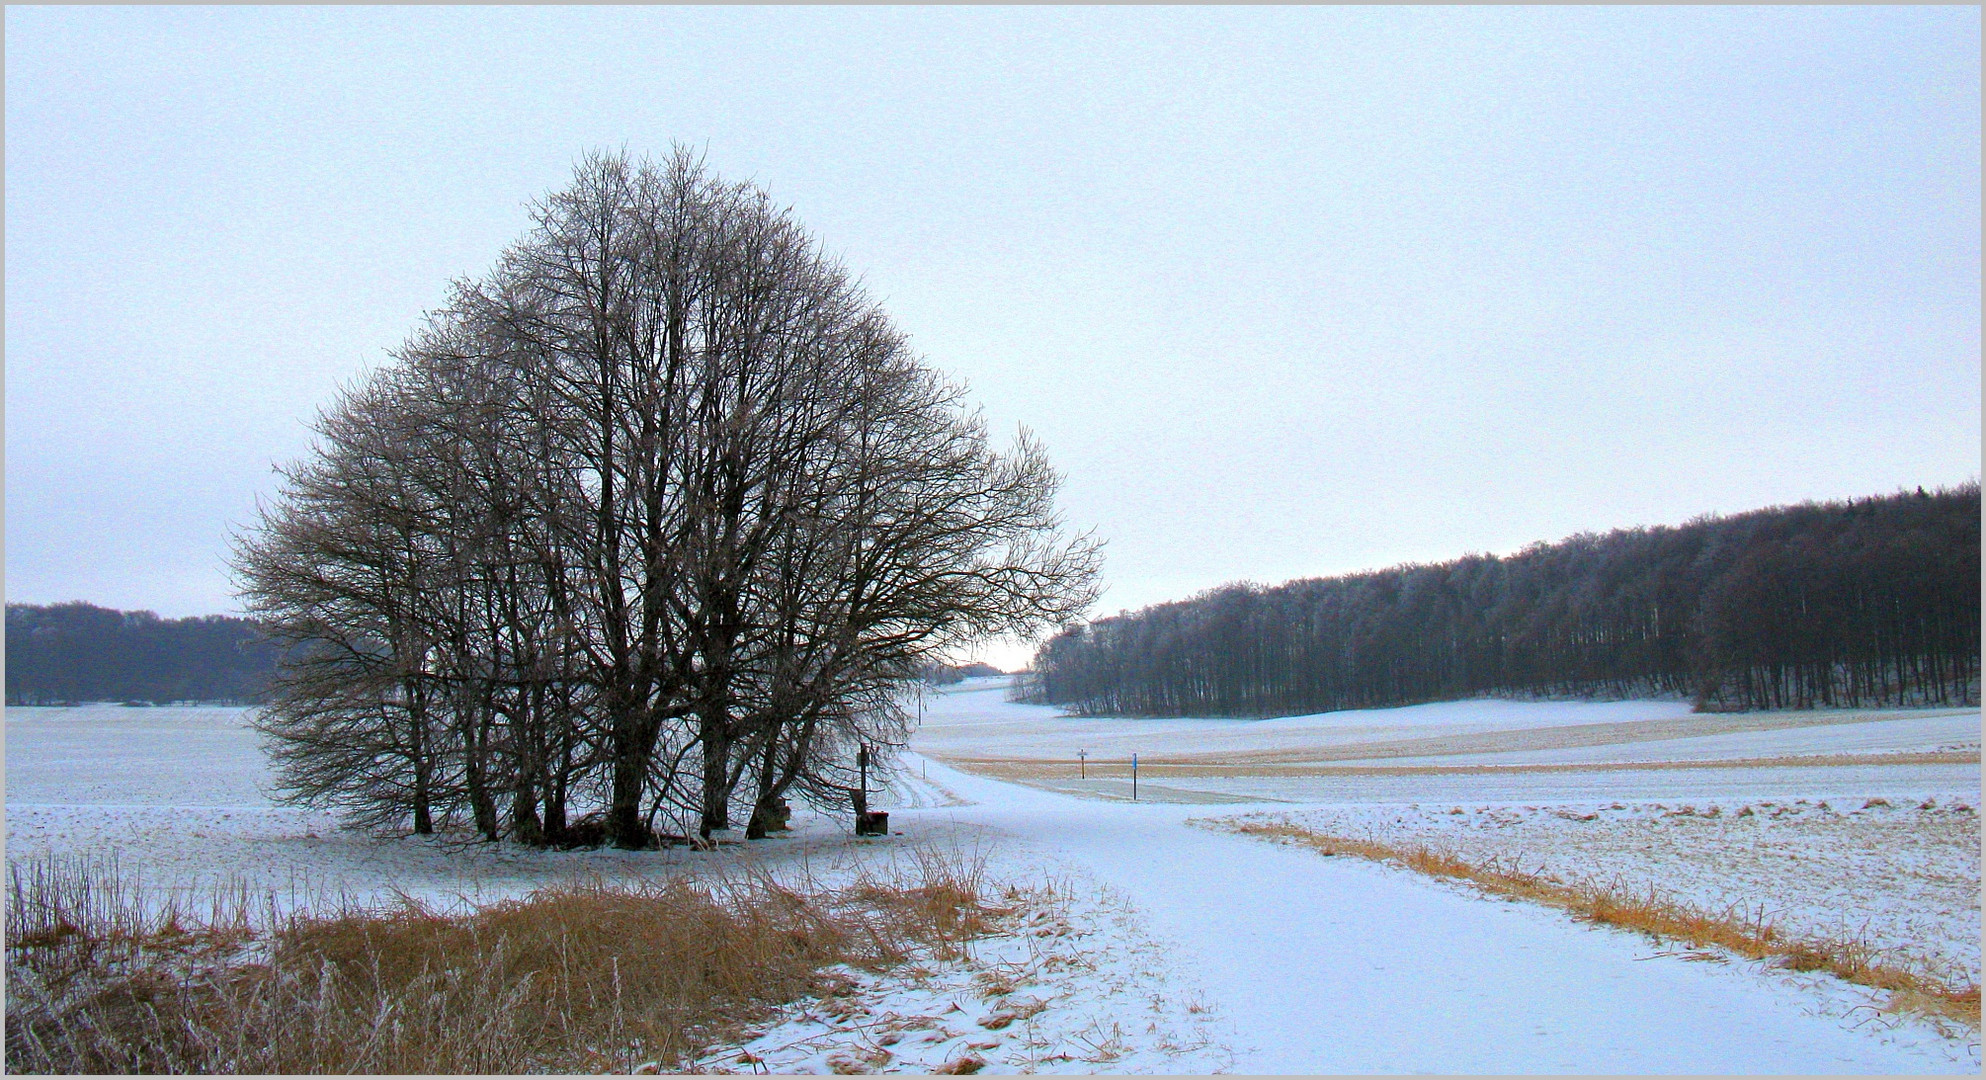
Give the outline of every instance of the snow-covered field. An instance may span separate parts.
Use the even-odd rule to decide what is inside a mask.
[[[274,893],[281,903],[373,899],[397,889],[433,901],[513,897],[567,876],[674,873],[683,853],[636,855],[614,851],[543,853],[512,847],[409,838],[385,842],[343,829],[330,813],[278,806],[270,795],[268,765],[242,709],[86,706],[77,708],[9,708],[6,712],[6,852],[10,862],[47,853],[118,855],[121,866],[154,887],[206,888],[223,881],[242,882],[257,894]]]
[[[1432,804],[1345,806],[1248,815],[1253,820],[1287,823],[1314,832],[1452,852],[1480,865],[1491,860],[1518,870],[1611,885],[1637,896],[1652,887],[1704,910],[1762,913],[1789,933],[1812,938],[1866,941],[1906,966],[1960,985],[1978,979],[1981,961],[1980,830],[1977,807],[1961,795],[1917,801],[1808,799],[1474,805]]]
[[[984,862],[986,878],[1012,887],[1002,933],[977,943],[968,959],[921,963],[881,975],[850,972],[845,993],[798,1007],[739,1046],[714,1048],[705,1067],[736,1071],[921,1070],[977,1056],[988,1071],[1259,1072],[1977,1072],[1978,1036],[1876,1011],[1881,995],[1830,978],[1744,963],[1696,964],[1642,938],[1379,865],[1316,855],[1192,824],[1247,813],[1297,814],[1314,828],[1418,830],[1572,873],[1632,873],[1685,896],[1769,903],[1792,919],[1844,922],[1978,975],[1978,709],[1693,717],[1678,703],[1469,702],[1275,720],[1081,720],[1005,701],[1003,680],[976,680],[927,696],[924,722],[883,805],[899,835],[855,841],[838,817],[801,816],[794,835],[723,851],[715,858],[824,881],[924,849]],[[713,865],[713,856],[688,853],[553,852],[352,835],[325,814],[273,806],[264,763],[239,709],[8,709],[6,723],[6,851],[10,862],[44,853],[111,853],[154,884],[239,880],[298,900],[404,891],[433,899],[513,896],[572,875],[671,875]],[[1133,805],[1123,764],[1134,750],[1149,762]]]
[[[1273,775],[1327,775],[1352,769],[1422,770],[1595,764],[1757,762],[1822,755],[1946,757],[1976,769],[1981,736],[1980,709],[1817,710],[1804,712],[1691,714],[1686,703],[1667,701],[1598,702],[1477,700],[1266,719],[1153,719],[1069,717],[1052,708],[1006,702],[1005,679],[970,680],[949,693],[934,694],[914,745],[932,757],[1029,772],[1031,778],[1077,777],[1080,753],[1107,775],[1124,771],[1133,753],[1167,775],[1223,775],[1244,771]]]
[[[946,821],[903,838],[855,840],[839,820],[801,813],[792,834],[710,855],[689,852],[537,851],[451,839],[375,838],[342,829],[331,814],[274,805],[267,766],[242,709],[84,707],[8,709],[6,720],[6,854],[10,862],[52,854],[113,856],[149,888],[173,888],[194,895],[222,884],[242,884],[281,907],[379,901],[402,893],[439,906],[512,897],[571,878],[656,878],[703,871],[765,870],[794,883],[840,884],[864,872],[890,877],[925,853],[956,865],[983,862],[987,881],[1000,883],[1001,932],[974,943],[964,958],[923,962],[880,975],[847,969],[843,993],[799,1008],[740,1045],[715,1048],[700,1066],[710,1072],[829,1072],[850,1067],[923,1072],[970,1057],[985,1062],[985,1071],[1200,1073],[1231,1069],[1232,1056],[1221,1016],[1169,955],[1169,944],[1146,933],[1136,903],[1074,864],[1047,864],[975,827]],[[907,808],[961,805],[943,786],[906,776],[879,799],[902,829]]]

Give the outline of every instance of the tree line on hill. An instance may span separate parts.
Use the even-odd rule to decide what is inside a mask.
[[[722,182],[681,149],[660,164],[595,154],[534,210],[535,226],[484,278],[466,281],[385,366],[322,413],[314,453],[284,473],[281,494],[236,546],[237,581],[248,610],[288,652],[258,719],[291,799],[339,808],[358,823],[425,833],[458,819],[489,839],[649,847],[668,823],[706,838],[742,819],[751,838],[781,826],[789,794],[847,807],[863,760],[882,765],[904,740],[918,673],[976,640],[1061,626],[1094,599],[1099,545],[1058,532],[1055,471],[1025,430],[1008,451],[996,451],[960,388],[923,364],[880,307],[758,188]]]
[[[6,604],[5,695],[7,705],[42,705],[95,701],[134,701],[157,704],[179,701],[248,704],[261,698],[280,653],[250,620],[217,615],[163,620],[151,611],[121,612],[78,601],[51,605]]]
[[[931,663],[922,667],[919,672],[920,680],[929,686],[944,686],[955,685],[967,679],[1000,676],[1008,674],[984,662],[972,662],[962,665]]]
[[[1039,649],[1027,696],[1085,714],[1274,716],[1492,695],[1620,697],[1651,694],[1689,697],[1701,711],[1978,702],[1980,659],[1980,501],[1977,481],[1949,489],[1791,506],[1535,544],[1510,557],[1473,555],[1448,562],[1261,587],[1242,584],[1065,629]]]

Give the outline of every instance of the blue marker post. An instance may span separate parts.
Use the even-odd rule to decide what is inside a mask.
[[[1138,764],[1137,755],[1134,751],[1132,762],[1132,789],[1133,801],[1137,801]]]

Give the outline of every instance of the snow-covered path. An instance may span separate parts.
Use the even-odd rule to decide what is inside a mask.
[[[1559,913],[1525,904],[1492,901],[1406,872],[1351,859],[1337,859],[1188,825],[1188,819],[1251,808],[1108,803],[1078,799],[958,772],[930,761],[914,768],[969,805],[896,811],[906,832],[965,835],[990,831],[1004,841],[1080,867],[1129,896],[1235,1026],[1235,1070],[1242,1073],[1441,1072],[1880,1073],[1978,1070],[1976,1052],[1913,1024],[1897,1025],[1855,1005],[1875,997],[1831,980],[1738,964],[1690,962],[1635,935],[1582,925]]]

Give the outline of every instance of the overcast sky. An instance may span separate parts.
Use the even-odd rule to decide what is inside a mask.
[[[273,489],[272,464],[303,452],[313,411],[397,344],[457,276],[481,274],[528,225],[527,201],[565,183],[579,154],[601,146],[660,156],[677,140],[703,148],[719,174],[762,184],[865,280],[933,364],[967,381],[997,433],[1034,428],[1063,472],[1066,520],[1108,538],[1103,615],[1242,579],[1265,582],[1514,549],[1567,534],[1973,479],[1980,467],[1980,13],[1978,8],[1607,9],[7,8],[6,17],[6,591],[8,601],[84,600],[171,616],[235,610],[224,560],[229,535]]]

